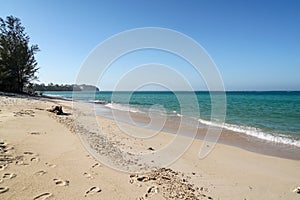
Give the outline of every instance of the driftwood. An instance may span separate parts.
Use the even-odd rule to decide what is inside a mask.
[[[55,113],[58,115],[63,115],[64,113],[62,109],[62,106],[52,106],[52,108],[51,109],[47,109],[47,111]]]

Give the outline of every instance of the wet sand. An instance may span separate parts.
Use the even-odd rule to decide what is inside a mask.
[[[242,133],[240,133],[225,129],[222,129],[220,136],[218,139],[218,143],[224,144],[241,148],[245,150],[261,154],[277,157],[296,160],[300,160],[300,147],[279,143],[264,140]],[[116,119],[123,122],[141,127],[147,126],[151,120],[148,114],[140,113],[129,113],[116,110],[111,111],[103,106],[101,106],[102,113],[96,113],[98,114],[112,119]],[[180,125],[181,119],[182,118],[174,116],[167,119],[162,128],[160,125],[152,125],[152,127],[146,127],[154,130],[158,130],[172,134],[176,134]],[[198,127],[197,132],[195,139],[203,140],[207,132],[207,128],[198,122],[193,122],[193,125]],[[183,134],[189,136],[191,132],[195,131],[195,129],[190,127],[190,125],[188,125],[181,123]]]

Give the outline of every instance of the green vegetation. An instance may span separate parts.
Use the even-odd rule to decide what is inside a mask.
[[[91,85],[81,84],[83,85],[78,85],[74,84],[70,85],[66,84],[67,85],[60,85],[51,83],[47,85],[43,84],[35,84],[33,88],[34,88],[35,91],[98,91],[100,90],[96,87]]]
[[[0,91],[13,92],[23,92],[27,90],[33,86],[32,81],[37,79],[36,72],[38,71],[37,62],[35,59],[34,55],[39,49],[37,45],[29,46],[29,36],[24,32],[25,28],[21,24],[20,19],[12,16],[8,16],[5,20],[0,17]]]
[[[71,85],[60,85],[51,83],[46,86],[45,84],[33,84],[32,81],[37,80],[36,72],[38,71],[37,62],[34,56],[39,50],[37,45],[29,46],[29,36],[25,32],[25,28],[21,24],[21,20],[13,16],[8,16],[5,20],[0,17],[0,91],[9,92],[14,92],[21,93],[23,92],[32,93],[35,91],[100,91],[97,87],[90,85],[84,85],[86,84],[78,85],[75,84]]]

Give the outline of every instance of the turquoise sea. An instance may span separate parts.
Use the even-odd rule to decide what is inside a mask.
[[[226,92],[226,116],[223,128],[259,138],[265,140],[278,143],[288,144],[300,147],[300,91],[272,91],[268,92]],[[209,92],[163,92],[161,91],[135,92],[58,92],[50,91],[52,92],[44,92],[44,95],[55,96],[71,99],[73,98],[79,101],[98,102],[102,103],[108,108],[138,113],[155,112],[160,112],[170,116],[176,116],[180,117],[185,116],[198,120],[201,124],[218,126],[217,119],[211,119],[211,100]],[[192,98],[194,94],[197,98],[197,102],[188,100]],[[179,100],[184,98],[184,101]]]

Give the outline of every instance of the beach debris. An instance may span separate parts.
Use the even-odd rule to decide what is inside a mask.
[[[135,174],[130,175],[130,182],[131,184],[135,182],[138,183],[135,185],[143,184],[143,182],[149,182],[152,186],[148,187],[148,188],[145,192],[144,196],[142,198],[151,196],[157,193],[159,193],[167,199],[201,199],[204,197],[207,199],[211,199],[213,198],[205,194],[203,188],[202,190],[197,187],[189,182],[190,177],[185,175],[184,173],[178,172],[173,170],[169,168],[160,168],[152,171],[151,172],[139,175]]]
[[[300,186],[297,187],[292,191],[298,194],[300,194]]]
[[[58,115],[63,115],[64,113],[62,107],[63,106],[52,106],[52,108],[51,109],[47,109],[47,111],[55,113]]]
[[[154,148],[150,147],[149,146],[148,150],[153,151],[154,151]]]

